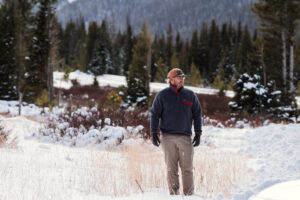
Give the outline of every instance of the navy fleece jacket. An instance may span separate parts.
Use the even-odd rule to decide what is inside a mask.
[[[194,130],[196,134],[202,134],[202,120],[201,107],[198,99],[194,92],[190,90],[185,88],[181,88],[178,92],[177,89],[171,86],[159,92],[156,96],[153,103],[151,111],[151,116],[150,125],[151,133],[158,133],[158,128],[160,128],[161,133],[164,134],[187,135],[191,135],[192,123],[194,120]]]

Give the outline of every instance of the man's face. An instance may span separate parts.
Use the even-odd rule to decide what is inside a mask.
[[[170,79],[170,81],[171,85],[176,87],[178,89],[184,86],[184,81],[185,77],[183,76],[176,76]]]

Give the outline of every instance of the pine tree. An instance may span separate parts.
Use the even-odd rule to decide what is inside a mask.
[[[168,66],[165,64],[164,63],[162,58],[159,58],[157,64],[157,69],[154,81],[157,82],[164,83],[167,77],[168,71]]]
[[[74,50],[74,55],[72,60],[71,61],[71,66],[76,69],[85,69],[85,63],[83,63],[84,57],[84,55],[81,55],[82,51],[86,51],[84,50],[83,50],[86,46],[86,38],[87,36],[85,28],[85,23],[83,18],[82,17],[76,22],[75,27],[75,33],[72,41]]]
[[[248,30],[247,24],[246,26],[245,24],[244,30],[242,34],[242,38],[240,47],[238,52],[237,69],[238,73],[241,74],[247,72],[248,72],[247,67],[249,65],[248,62],[248,55],[251,51],[252,53],[252,42],[250,34]]]
[[[63,53],[64,61],[66,65],[70,66],[72,62],[75,58],[75,47],[74,42],[75,44],[76,27],[75,23],[72,21],[71,21],[67,23],[64,33],[63,38]]]
[[[235,95],[229,105],[232,110],[237,111],[242,111],[244,110],[249,113],[258,113],[259,111],[260,102],[259,98],[266,98],[266,94],[267,92],[265,88],[261,85],[259,85],[259,82],[260,76],[257,75],[251,76],[246,73],[245,73],[241,75],[240,76],[234,86]]]
[[[234,44],[232,36],[234,32],[232,27],[230,24],[227,29],[227,25],[225,22],[222,26],[221,37],[221,58],[219,63],[218,64],[218,75],[216,76],[220,75],[220,72],[222,72],[222,80],[224,85],[223,87],[225,88],[227,84],[231,82],[236,71],[235,63],[235,55],[234,48],[235,44]],[[216,77],[214,81],[219,79],[220,79],[220,77]],[[221,90],[219,86],[218,88]]]
[[[245,111],[249,113],[257,113],[262,111],[270,114],[274,117],[283,119],[287,119],[293,115],[291,107],[282,107],[280,100],[282,95],[283,95],[281,91],[275,89],[275,80],[270,80],[264,87],[260,82],[261,78],[259,75],[255,74],[251,76],[245,73],[239,77],[234,86],[235,95],[232,100],[229,104],[230,108],[235,111]]]
[[[148,106],[149,89],[149,85],[150,77],[149,78],[150,71],[148,65],[149,51],[151,54],[151,35],[146,23],[145,21],[143,25],[142,31],[137,38],[137,42],[134,46],[133,51],[133,56],[132,61],[130,65],[129,75],[127,83],[128,88],[127,92],[128,96],[128,103],[132,105],[136,105],[140,107],[147,108]]]
[[[150,81],[154,81],[158,68],[158,62],[161,57],[162,59],[162,64],[166,65],[169,68],[167,69],[171,68],[165,63],[167,63],[166,58],[166,50],[165,52],[166,46],[165,39],[164,35],[161,35],[160,39],[157,35],[155,35],[154,40],[152,44],[152,60],[151,73],[151,77],[154,78]]]
[[[217,68],[220,61],[220,54],[221,50],[220,45],[220,36],[218,26],[217,26],[215,21],[213,19],[209,30],[209,41],[208,39],[209,52],[208,56],[209,60],[208,68],[209,82],[212,82],[216,74]]]
[[[175,48],[177,55],[177,57],[180,53],[183,47],[183,43],[181,39],[180,33],[178,32],[177,31],[175,42]]]
[[[199,87],[202,83],[202,79],[200,73],[200,71],[199,71],[194,63],[193,62],[190,69],[190,73],[185,82],[186,82],[187,85]]]
[[[218,71],[217,75],[214,80],[212,84],[212,87],[219,90],[218,95],[220,96],[224,96],[225,94],[225,90],[227,87],[226,83],[225,82],[225,71],[223,66],[221,64],[218,69]]]
[[[208,57],[209,53],[208,38],[208,31],[207,24],[205,23],[203,23],[200,31],[199,44],[199,67],[200,73],[204,75],[204,77],[208,77],[209,67],[209,61]],[[204,81],[207,82],[209,81]]]
[[[25,75],[26,88],[25,89],[24,98],[29,102],[34,102],[44,89],[49,90],[51,86],[48,84],[49,76],[51,76],[51,69],[49,72],[49,57],[51,48],[50,27],[51,22],[54,16],[53,5],[55,2],[55,0],[40,0],[38,12],[36,13],[36,17],[33,36],[32,43],[30,50],[29,62],[24,69],[26,70]]]
[[[167,33],[167,37],[166,50],[165,57],[166,55],[166,64],[168,65],[169,69],[172,68],[171,63],[171,59],[173,51],[173,33],[172,26],[170,23],[168,29]]]
[[[199,50],[198,35],[197,31],[194,31],[192,37],[190,47],[190,54],[189,63],[193,63],[197,66],[199,66]]]
[[[152,43],[152,48],[151,46],[152,51],[152,55],[151,62],[152,60],[151,67],[151,81],[155,81],[156,75],[158,68],[158,62],[161,57],[159,57],[160,51],[158,44],[158,37],[156,34],[154,37],[154,41]],[[163,60],[162,61],[163,63]]]
[[[182,49],[179,56],[179,65],[181,69],[182,69],[185,74],[188,74],[190,70],[188,62],[190,61],[188,61],[189,53],[190,49],[189,44],[190,43],[186,42],[184,47]]]
[[[299,13],[300,5],[300,1],[288,0],[282,0],[278,1],[274,0],[262,0],[254,4],[252,11],[259,16],[261,23],[261,29],[263,33],[263,53],[264,61],[269,80],[271,79],[275,80],[277,86],[283,93],[281,102],[285,105],[290,105],[293,100],[293,87],[294,71],[294,50],[295,38],[297,22],[300,17]]]
[[[105,21],[104,19],[101,25],[100,31],[97,43],[98,43],[96,48],[93,54],[93,57],[91,61],[88,66],[88,71],[94,75],[101,75],[105,73],[113,73],[112,61],[111,56],[111,42],[109,34],[107,30],[107,26]]]
[[[274,80],[270,80],[266,85],[266,87],[265,87],[267,91],[265,98],[262,99],[263,104],[265,108],[268,113],[271,113],[277,117],[281,117],[283,113],[281,111],[281,104],[280,100],[281,98],[281,94],[282,94],[280,90],[276,90],[275,83],[275,81]]]
[[[127,23],[127,28],[124,40],[124,61],[123,72],[127,79],[128,77],[129,71],[129,67],[132,60],[133,52],[133,47],[134,43],[133,38],[132,28],[129,21]]]
[[[14,31],[14,27],[13,14],[14,8],[8,1],[4,1],[0,8],[0,99],[9,100],[17,100],[17,87],[16,67],[14,62],[15,58],[15,48]]]
[[[1,53],[0,58],[0,74],[1,80],[0,84],[1,90],[1,95],[7,99],[16,99],[19,95],[19,99],[22,95],[20,94],[23,92],[24,84],[23,78],[25,65],[25,58],[28,58],[27,54],[28,46],[29,29],[30,25],[31,17],[31,10],[33,6],[33,1],[5,0],[1,4],[1,21],[0,19],[2,29],[0,35],[0,49]]]
[[[260,72],[263,68],[262,58],[261,51],[261,40],[257,38],[256,40],[252,42],[252,46],[251,51],[248,52],[247,57],[247,63],[246,70],[247,68],[247,73],[252,75],[254,74],[258,74],[258,69]],[[263,76],[264,78],[263,73],[259,74],[262,78]],[[265,82],[264,79],[263,82]]]
[[[112,58],[113,74],[115,74],[119,75],[123,74],[125,60],[124,41],[124,35],[122,35],[120,31],[119,31],[113,43],[112,50]]]
[[[97,23],[93,21],[89,25],[88,32],[86,40],[86,59],[85,57],[86,65],[86,71],[88,70],[88,66],[91,61],[93,57],[93,54],[95,50],[97,43],[97,38],[99,37],[100,29],[97,24]]]
[[[174,51],[171,58],[171,62],[169,63],[171,63],[171,67],[174,68],[179,68],[179,61],[176,51]]]

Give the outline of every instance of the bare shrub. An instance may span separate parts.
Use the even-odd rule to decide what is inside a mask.
[[[4,129],[4,128],[1,124],[1,120],[0,122],[0,147],[4,146],[6,143],[8,138],[8,134]]]
[[[111,122],[111,125],[123,127],[143,125],[144,129],[141,133],[142,137],[149,138],[150,136],[149,132],[150,132],[149,111],[137,108],[134,110],[128,110],[119,106],[115,106],[120,103],[118,97],[116,102],[115,100],[118,96],[118,92],[122,89],[118,88],[90,86],[74,86],[68,90],[64,89],[62,91],[63,100],[68,106],[68,112],[59,116],[60,121],[65,121],[70,123],[70,126],[77,128],[81,125],[87,129],[92,126],[96,127],[98,120],[103,122],[106,118],[110,118]],[[72,112],[83,106],[90,108],[97,106],[97,113],[93,112],[92,116],[87,119],[83,116],[75,116],[71,117]],[[50,122],[50,127],[54,128],[54,124]],[[105,124],[102,123],[101,125],[102,129]],[[56,89],[56,93],[58,93],[58,89]],[[114,102],[112,105],[112,101]]]
[[[119,126],[126,128],[128,126],[136,126],[141,125],[145,128],[140,134],[145,138],[150,138],[150,109],[156,93],[151,93],[149,100],[149,109],[142,109],[136,108],[130,111],[118,106],[119,102],[112,104],[112,103],[118,95],[122,88],[103,87],[93,86],[74,86],[67,90],[62,90],[63,101],[68,105],[69,110],[68,116],[73,111],[83,106],[91,108],[96,106],[99,113],[87,121],[79,121],[75,118],[71,118],[73,124],[77,127],[82,124],[86,128],[96,124],[100,119],[103,123],[104,118],[110,118],[112,125]],[[236,127],[243,128],[243,124],[240,123],[241,121],[253,127],[259,126],[263,123],[259,114],[251,114],[244,112],[231,112],[228,105],[231,98],[224,96],[201,94],[197,94],[199,100],[201,104],[204,119],[203,126],[208,125],[226,127]],[[264,114],[263,115],[264,120],[268,120],[271,122],[279,122],[272,116]]]
[[[91,107],[95,106],[97,104],[104,105],[108,105],[107,95],[113,90],[118,90],[116,89],[108,86],[104,87],[92,86],[83,86],[77,85],[79,86],[74,86],[69,89],[60,89],[63,100],[66,104],[78,107],[84,106]],[[59,90],[59,89],[55,88],[55,93],[58,94]]]
[[[213,95],[203,94],[197,94],[197,96],[200,102],[203,112],[203,114],[210,117],[210,118],[219,117],[222,112],[224,115],[220,117],[224,119],[227,118],[225,117],[230,118],[230,112],[228,104],[231,98],[224,96]]]

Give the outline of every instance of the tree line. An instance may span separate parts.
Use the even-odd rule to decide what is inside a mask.
[[[267,87],[268,83],[272,82],[272,91],[280,90],[282,92],[279,98],[284,105],[290,105],[294,100],[296,88],[300,78],[300,56],[299,46],[295,38],[299,16],[299,2],[292,0],[261,0],[253,5],[252,10],[260,19],[261,26],[257,31],[250,33],[247,26],[240,23],[236,26],[229,22],[218,26],[214,19],[208,24],[204,23],[192,33],[192,37],[188,39],[183,39],[178,31],[174,30],[171,24],[166,28],[166,34],[152,35],[145,21],[139,35],[134,35],[129,21],[127,21],[127,28],[124,32],[112,30],[113,25],[109,24],[104,19],[101,23],[91,22],[86,26],[83,18],[76,21],[69,21],[64,28],[57,20],[53,6],[54,0],[34,0],[30,1],[14,0],[4,0],[1,5],[0,31],[0,76],[1,80],[0,89],[0,99],[18,99],[22,93],[26,101],[33,102],[41,95],[41,91],[46,90],[50,101],[53,97],[53,70],[78,69],[96,76],[107,73],[126,76],[127,83],[124,98],[130,105],[136,105],[147,106],[148,102],[150,81],[165,82],[167,73],[171,68],[180,67],[187,75],[186,84],[196,86],[214,87],[220,89],[220,94],[227,89],[235,89],[235,83],[243,74],[256,75],[260,77],[261,85]],[[38,8],[38,12],[31,12],[34,6]]]
[[[19,99],[21,102],[23,97],[28,102],[36,102],[37,97],[40,96],[43,91],[47,91],[48,100],[52,102],[53,94],[53,70],[56,65],[56,58],[57,50],[55,45],[58,41],[56,35],[58,21],[55,16],[55,11],[52,7],[56,0],[3,0],[0,5],[0,78],[1,82],[0,87],[0,99],[13,100]],[[33,13],[34,8],[37,10]]]

